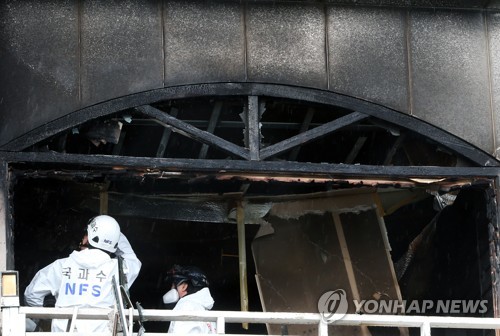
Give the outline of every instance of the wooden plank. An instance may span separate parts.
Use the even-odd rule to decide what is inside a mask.
[[[349,282],[350,287],[352,295],[352,299],[360,303],[361,297],[358,288],[356,279],[347,243],[342,226],[343,225],[340,218],[339,214],[337,212],[333,212],[332,215],[336,230],[340,247],[342,254],[344,264]],[[361,326],[360,331],[362,335],[370,335],[370,333],[366,326]]]
[[[353,299],[359,302],[361,299],[357,285],[351,258],[350,257],[349,251],[343,230],[341,221],[338,213],[332,213],[332,215],[335,226],[344,263],[344,264],[349,282],[350,288],[352,293]]]
[[[297,135],[265,148],[261,150],[260,157],[263,160],[277,155],[299,145],[303,145],[327,135],[341,128],[369,117],[367,115],[358,112],[354,112],[350,114],[327,123]]]
[[[255,274],[255,276],[256,284],[259,296],[259,298],[262,308],[263,312],[267,312],[268,310],[266,306],[266,301],[265,301],[263,296],[262,285],[261,283],[262,279],[260,275],[259,274]],[[268,334],[271,334],[271,328],[270,324],[266,323],[266,329]],[[255,261],[255,256],[254,259]]]
[[[150,117],[154,118],[167,127],[172,127],[177,132],[196,141],[215,146],[229,153],[244,159],[249,159],[249,152],[245,149],[203,130],[199,129],[168,114],[149,105],[144,105],[136,108],[136,110]]]

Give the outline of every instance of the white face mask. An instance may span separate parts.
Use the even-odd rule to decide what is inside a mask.
[[[178,291],[175,289],[177,288],[174,288],[170,290],[163,296],[163,303],[166,304],[174,303],[178,301],[180,297],[179,296]]]

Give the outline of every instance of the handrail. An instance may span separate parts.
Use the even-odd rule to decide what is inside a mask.
[[[429,336],[432,328],[477,329],[500,329],[500,318],[476,317],[419,316],[395,315],[347,314],[341,319],[328,324],[323,321],[320,313],[264,312],[216,311],[184,312],[169,310],[143,309],[142,314],[144,321],[206,321],[217,322],[219,327],[218,334],[225,334],[225,323],[242,323],[318,325],[318,335],[328,335],[328,326],[370,326],[393,327],[409,327],[420,328],[422,336]],[[57,318],[64,318],[71,319],[74,313],[74,308],[17,307],[12,308],[2,308],[2,310],[11,309],[10,315],[17,313],[26,317],[42,319]],[[114,313],[114,309],[79,308],[78,313],[78,319],[108,319]],[[134,321],[139,319],[139,315],[137,310],[133,310]],[[2,328],[4,328],[7,321],[3,321]]]

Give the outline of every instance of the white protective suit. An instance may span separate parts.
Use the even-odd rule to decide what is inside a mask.
[[[184,311],[202,311],[209,310],[214,306],[214,301],[207,286],[197,292],[183,297],[179,300],[173,310]],[[216,334],[216,323],[210,322],[180,321],[171,321],[168,333],[172,333],[181,335],[190,334]]]
[[[93,307],[106,308],[113,307],[115,300],[112,281],[112,276],[119,280],[119,270],[117,258],[112,258],[106,253],[98,249],[85,249],[81,251],[73,251],[67,258],[59,259],[44,268],[39,270],[25,291],[24,296],[26,304],[30,306],[43,306],[44,297],[50,294],[54,295],[56,299],[55,307],[72,307],[77,306],[83,308]],[[124,258],[123,269],[130,287],[137,277],[140,269],[141,264],[125,236],[120,234],[116,255]],[[110,330],[106,320],[76,320],[77,331],[81,333],[104,332]],[[54,319],[52,323],[52,332],[67,331],[68,320]]]

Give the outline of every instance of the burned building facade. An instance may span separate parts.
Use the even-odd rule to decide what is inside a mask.
[[[19,270],[22,290],[38,269],[74,250],[89,217],[104,212],[117,218],[144,265],[130,293],[148,308],[161,308],[165,272],[173,263],[198,265],[208,273],[218,310],[317,312],[317,301],[323,292],[342,288],[351,300],[485,300],[487,309],[455,315],[500,317],[498,191],[500,123],[500,3],[496,1],[384,1],[173,1],[167,0],[104,2],[82,0],[38,1],[0,1],[0,248],[0,268]],[[280,333],[280,326],[249,326],[253,333]],[[315,330],[290,327],[292,334],[313,334]],[[440,314],[435,307],[422,314]],[[235,324],[235,332],[249,331]],[[377,328],[359,332],[377,334]]]

